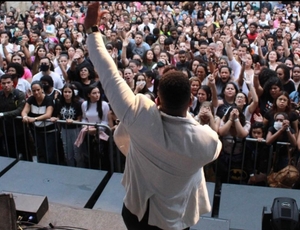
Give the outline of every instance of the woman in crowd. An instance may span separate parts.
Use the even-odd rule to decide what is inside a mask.
[[[126,82],[133,91],[134,91],[135,88],[134,83],[134,73],[132,69],[128,67],[124,69],[124,78]]]
[[[69,58],[68,64],[71,66],[73,58],[74,58],[75,52],[75,48],[72,46],[70,46],[68,50],[67,49],[67,53]]]
[[[81,127],[78,125],[72,123],[75,122],[80,122],[82,117],[81,102],[76,99],[76,97],[73,85],[70,83],[66,83],[62,90],[62,96],[59,101],[58,106],[58,118],[52,118],[53,121],[57,120],[57,119],[65,121],[65,123],[60,123],[61,133],[61,137],[63,145],[65,161],[68,166],[85,167],[82,154],[79,148],[74,144],[80,132]]]
[[[195,59],[191,60],[189,68],[190,71],[192,76],[195,76],[196,74],[196,70],[198,65],[199,66],[201,62],[202,61],[198,58],[193,58]]]
[[[221,100],[219,100],[219,105],[217,109],[216,115],[220,117],[220,118],[224,118],[223,117],[229,107],[231,107],[235,105],[235,101],[237,93],[239,92],[237,87],[235,83],[233,82],[228,82],[224,87],[221,93]]]
[[[298,114],[292,109],[291,105],[291,101],[287,92],[283,91],[282,90],[274,100],[274,103],[271,109],[265,115],[263,121],[264,125],[268,130],[268,128],[273,126],[275,120],[274,115],[280,112],[282,112],[286,113],[288,117],[287,118],[291,127],[295,132],[297,137],[298,131]]]
[[[157,74],[158,74],[156,70],[149,70],[151,71],[147,71],[145,72],[146,80],[146,85],[149,91],[152,92],[155,98],[157,97],[157,93],[158,83]]]
[[[193,101],[191,106],[190,107],[190,112],[194,117],[197,114],[195,110],[197,105],[197,94],[199,89],[201,85],[201,80],[197,77],[191,77],[189,80],[191,88],[191,93],[193,97]]]
[[[278,77],[277,78],[276,72],[267,68],[265,68],[258,74],[254,74],[254,78],[253,80],[256,91],[259,98],[259,113],[263,116],[272,108],[274,101],[283,89],[283,87],[282,83]],[[264,77],[268,77],[268,79],[266,80],[262,78]],[[263,87],[260,85],[263,84]]]
[[[249,90],[250,96],[249,94],[247,95],[242,91],[238,92],[236,96],[235,103],[238,107],[242,109],[243,114],[245,115],[246,121],[251,122],[251,119],[254,112],[257,108],[259,103],[259,99],[257,95],[251,79],[252,78],[245,78],[245,80],[244,80],[246,85]],[[249,99],[251,99],[251,103],[249,103]]]
[[[279,64],[276,68],[276,72],[278,77],[281,81],[283,85],[283,90],[287,92],[289,94],[295,91],[295,86],[292,80],[291,79],[290,75],[290,71],[289,67],[285,64]]]
[[[52,61],[54,65],[54,68],[58,67],[58,60],[63,50],[63,46],[60,44],[56,44],[53,49],[53,61]]]
[[[245,183],[248,179],[244,169],[245,168],[241,168],[242,164],[243,154],[243,144],[242,140],[249,134],[250,127],[250,123],[246,121],[245,117],[240,108],[236,106],[230,106],[227,110],[224,116],[221,120],[218,132],[223,144],[222,150],[218,159],[217,173],[220,178],[222,182],[226,182],[239,183],[241,181]],[[230,174],[235,170],[240,170],[240,177],[235,177],[237,176]]]
[[[94,84],[95,82],[94,78],[95,80],[94,71],[88,66],[82,66],[79,70],[80,80],[79,82],[81,85],[84,95],[88,95],[86,93],[90,85]],[[85,99],[87,99],[86,97]]]
[[[296,132],[291,124],[288,113],[283,112],[276,112],[273,117],[274,121],[273,125],[268,128],[268,131],[266,139],[266,143],[269,145],[273,145],[273,151],[277,153],[274,155],[275,159],[273,161],[273,171],[276,172],[287,166],[287,165],[289,161],[289,156],[288,152],[290,148],[291,147],[296,147],[297,144],[296,139],[297,141]],[[277,142],[286,142],[290,143],[291,146],[284,145],[277,145]],[[293,156],[293,152],[291,156],[292,158]]]
[[[56,133],[57,131],[55,124],[44,120],[50,119],[54,108],[53,103],[50,97],[46,96],[43,90],[43,84],[39,81],[34,81],[31,85],[32,96],[27,99],[25,106],[21,113],[22,118],[24,123],[32,124],[30,127],[34,135],[36,152],[38,162],[56,164],[58,159],[56,155],[57,151]]]
[[[134,77],[134,83],[135,87],[134,92],[136,94],[141,93],[139,94],[143,94],[147,97],[153,101],[154,101],[155,98],[153,93],[147,88],[146,79],[146,78],[145,74],[141,73],[137,73]]]
[[[100,90],[95,83],[89,86],[86,93],[87,99],[81,104],[82,114],[82,118],[81,122],[86,123],[98,124],[94,126],[92,125],[86,126],[84,124],[83,128],[88,130],[88,134],[85,139],[88,143],[89,149],[84,149],[84,157],[86,166],[93,169],[99,169],[108,170],[110,165],[109,164],[109,159],[108,154],[105,150],[104,145],[105,142],[99,138],[100,132],[104,132],[106,129],[98,125],[108,126],[108,120],[107,116],[110,110],[109,106],[107,102],[103,101]],[[98,162],[101,161],[101,163]]]
[[[46,48],[43,46],[38,46],[35,50],[33,58],[31,59],[32,63],[32,65],[30,62],[31,66],[31,71],[33,76],[39,72],[39,67],[40,59],[46,56],[47,52]]]
[[[60,54],[60,55],[57,60],[58,61],[58,65],[54,70],[55,73],[59,74],[59,75],[63,82],[64,83],[68,82],[68,76],[67,72],[70,67],[69,62],[69,58],[67,54]]]
[[[245,156],[247,156],[246,159],[249,159],[247,163],[250,167],[249,168],[249,177],[248,184],[261,186],[265,186],[267,181],[267,175],[269,172],[268,164],[270,152],[270,146],[266,145],[265,140],[265,130],[262,122],[254,122],[251,126],[248,136],[250,140],[246,141]]]
[[[18,53],[16,53],[12,55],[11,62],[16,63],[18,63],[22,65],[24,69],[24,73],[22,77],[22,79],[24,79],[28,81],[30,84],[32,80],[32,74],[29,68],[26,66],[25,61],[25,57],[23,57]]]
[[[154,55],[156,58],[156,60],[158,60],[161,52],[163,50],[159,44],[155,44],[155,43],[151,46],[152,52],[153,50]]]
[[[196,120],[202,125],[208,125],[214,130],[217,132],[218,132],[220,122],[220,118],[214,114],[214,108],[211,101],[203,101],[200,107],[199,112],[195,117]]]
[[[25,93],[25,95],[29,94],[30,90],[30,83],[21,77],[24,75],[24,68],[21,64],[12,62],[7,65],[7,74],[8,74],[12,75],[12,79],[14,84],[14,87]]]
[[[151,70],[156,63],[157,61],[156,57],[151,49],[149,50],[148,50],[144,53],[143,60],[143,66],[146,67],[147,70]]]

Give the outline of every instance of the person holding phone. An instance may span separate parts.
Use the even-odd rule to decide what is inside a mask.
[[[87,42],[90,58],[99,74],[99,78],[111,106],[120,121],[114,133],[114,139],[118,148],[126,157],[126,163],[122,183],[125,188],[125,194],[122,214],[124,222],[128,229],[168,229],[172,230],[187,229],[197,223],[201,214],[209,212],[211,208],[210,204],[203,171],[203,167],[217,158],[221,149],[221,143],[216,132],[207,126],[202,126],[187,112],[191,102],[191,89],[188,78],[180,71],[170,70],[162,75],[159,82],[157,104],[142,95],[134,93],[120,75],[116,66],[107,51],[97,24],[108,11],[99,11],[99,2],[89,4],[84,24],[88,34]]]

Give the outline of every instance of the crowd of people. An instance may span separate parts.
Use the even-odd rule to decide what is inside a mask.
[[[259,140],[264,149],[272,146],[280,152],[280,157],[274,156],[274,167],[277,171],[286,166],[288,159],[285,148],[276,146],[276,142],[288,142],[294,149],[294,157],[298,160],[298,149],[300,145],[300,138],[298,125],[300,105],[300,43],[299,17],[300,1],[282,2],[261,1],[259,6],[255,2],[245,1],[229,2],[225,1],[209,2],[198,1],[192,2],[170,1],[142,1],[126,2],[113,1],[100,3],[100,7],[109,12],[102,20],[99,28],[106,48],[118,69],[120,74],[135,94],[143,94],[156,104],[160,77],[169,71],[181,70],[189,80],[192,94],[189,112],[199,124],[210,126],[218,134],[223,145],[218,161],[219,177],[227,175],[229,160],[232,168],[239,168],[243,157],[246,153],[245,170],[237,180],[252,184],[266,184],[268,156],[252,146],[244,152],[245,138],[250,137]],[[47,2],[33,1],[31,7],[25,12],[12,8],[6,12],[0,11],[0,53],[1,81],[0,104],[2,152],[14,157],[23,152],[23,159],[32,159],[24,152],[37,148],[39,162],[57,163],[57,152],[63,152],[62,156],[64,163],[71,166],[99,168],[99,152],[105,152],[105,138],[99,139],[97,134],[102,131],[94,127],[78,126],[71,122],[96,123],[108,126],[113,132],[119,124],[119,119],[112,109],[100,82],[101,72],[96,72],[93,64],[90,60],[86,42],[88,34],[84,25],[88,1],[59,1]],[[31,135],[35,141],[32,147],[24,144]],[[22,116],[22,125],[17,119],[13,122],[8,119],[17,115]],[[11,132],[12,122],[15,127],[25,127],[24,129],[16,128],[17,132]],[[57,124],[56,120],[62,120],[66,122]],[[84,136],[85,131],[90,135]]]

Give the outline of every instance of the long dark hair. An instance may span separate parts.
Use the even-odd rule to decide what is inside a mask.
[[[289,94],[285,91],[281,91],[277,97],[275,98],[274,99],[273,105],[271,109],[271,111],[275,114],[277,112],[278,112],[277,102],[276,104],[278,98],[281,96],[285,96],[287,98],[288,102],[287,107],[286,107],[284,112],[288,114],[289,116],[289,112],[290,113],[292,109],[291,108],[291,99],[289,98]]]
[[[230,115],[230,113],[233,109],[237,109],[239,112],[239,117],[238,117],[242,126],[245,126],[246,122],[246,120],[245,116],[242,111],[241,108],[240,108],[235,105],[230,107],[229,107],[224,115],[223,120],[225,124],[229,119]]]
[[[89,86],[87,91],[87,95],[89,95],[92,91],[93,89],[98,88],[100,92],[100,97],[98,101],[97,102],[97,108],[98,116],[102,121],[103,116],[102,103],[103,99],[102,98],[102,94],[101,89],[95,84],[93,84]],[[87,105],[86,112],[89,109],[90,105],[91,101],[90,103],[90,97],[87,97]]]
[[[66,105],[66,102],[64,97],[63,92],[65,88],[70,88],[72,92],[71,103],[72,104],[76,101],[75,97],[76,98],[73,85],[72,83],[65,83],[61,91],[62,95],[60,98],[60,101],[61,105]]]

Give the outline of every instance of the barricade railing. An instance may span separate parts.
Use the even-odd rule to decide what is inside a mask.
[[[262,186],[268,186],[267,181],[267,176],[270,172],[273,166],[274,157],[278,152],[281,146],[290,146],[290,142],[277,142],[272,145],[267,145],[265,140],[261,140],[253,138],[236,139],[231,137],[220,137],[220,138],[224,144],[224,141],[229,141],[232,145],[232,150],[226,153],[222,147],[220,155],[214,163],[215,182],[217,182],[220,184],[225,183],[244,184],[248,184],[249,179],[251,176],[262,175],[265,180],[255,185]],[[242,145],[242,152],[237,155],[234,151],[236,144]]]
[[[22,116],[18,116],[14,119],[0,119],[0,126],[2,126],[0,138],[1,142],[0,147],[1,156],[5,156],[24,160],[32,161],[35,156],[38,162],[49,163],[56,164],[67,165],[67,161],[65,158],[65,150],[62,141],[61,131],[67,122],[64,120],[58,120],[54,123],[49,119],[43,121],[44,123],[40,128],[33,124],[26,124],[22,122]],[[84,155],[86,159],[85,166],[79,166],[77,167],[94,168],[96,164],[96,169],[103,169],[103,159],[108,162],[109,165],[105,165],[105,170],[109,171],[111,174],[117,170],[118,172],[122,171],[121,166],[120,153],[113,140],[113,133],[109,126],[97,123],[90,123],[74,121],[72,125],[79,129],[77,131],[83,135],[80,143],[79,151],[87,151],[79,153]],[[44,147],[46,159],[42,160],[41,149],[40,149],[42,142],[46,145]],[[66,128],[66,133],[65,140],[71,138],[71,131]],[[90,127],[95,127],[94,131],[83,130],[83,126]],[[49,130],[50,123],[55,128]],[[94,162],[98,160],[100,162]]]

